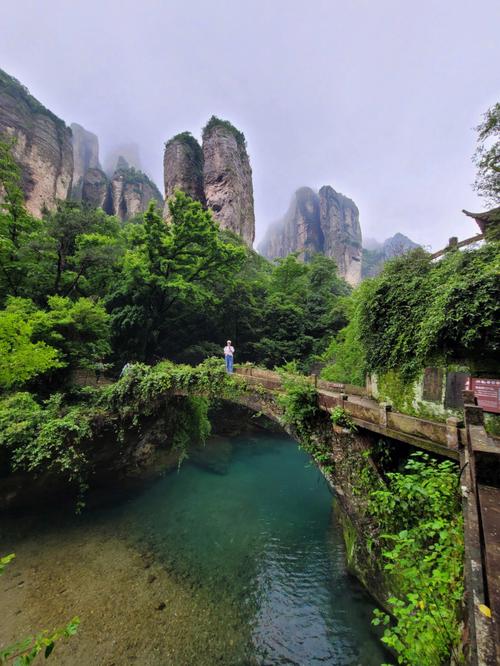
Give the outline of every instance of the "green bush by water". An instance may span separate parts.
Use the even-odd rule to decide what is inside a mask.
[[[388,599],[394,623],[390,616],[380,611],[375,611],[374,625],[382,623],[385,627],[383,641],[398,653],[398,662],[406,665],[441,666],[452,654],[456,663],[464,663],[461,651],[461,621],[464,589],[463,578],[463,523],[458,485],[458,468],[452,461],[437,462],[425,453],[416,453],[411,456],[402,473],[387,473],[387,487],[371,492],[369,510],[379,527],[382,553],[386,571],[398,592]]]

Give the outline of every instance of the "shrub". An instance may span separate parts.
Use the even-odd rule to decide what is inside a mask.
[[[380,611],[375,611],[374,625],[382,623],[385,627],[383,642],[398,653],[398,663],[410,665],[441,666],[453,654],[456,663],[463,663],[460,653],[461,634],[460,619],[464,591],[463,580],[463,525],[458,488],[458,471],[455,463],[449,461],[439,462],[422,453],[415,453],[410,458],[403,473],[387,473],[388,484],[385,489],[373,491],[370,496],[369,512],[379,523],[386,569],[399,592],[388,600],[395,623],[391,625],[391,616]]]

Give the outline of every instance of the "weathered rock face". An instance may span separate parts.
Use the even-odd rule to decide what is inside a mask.
[[[74,164],[72,190],[72,198],[79,201],[82,197],[82,190],[84,178],[89,169],[100,169],[98,139],[96,135],[86,130],[80,124],[72,123],[71,126],[72,134],[73,154]]]
[[[203,183],[203,155],[201,147],[194,137],[188,131],[175,136],[166,143],[164,155],[164,171],[165,203],[164,216],[166,220],[169,215],[168,200],[174,193],[177,188],[204,205],[206,204]]]
[[[358,209],[352,200],[337,192],[330,186],[324,186],[319,190],[320,224],[324,236],[323,253],[336,261],[340,275],[351,285],[358,285],[361,280],[362,253],[361,232]]]
[[[81,200],[95,207],[99,207],[112,215],[111,204],[109,193],[109,182],[105,173],[100,168],[90,168],[85,173],[82,184],[81,195]]]
[[[319,197],[311,188],[302,187],[295,192],[288,210],[283,220],[270,228],[264,240],[259,247],[259,251],[268,258],[282,258],[294,252],[299,252],[299,258],[307,262],[315,252],[319,251],[323,244],[323,235],[319,220]]]
[[[110,213],[116,215],[123,221],[130,219],[136,215],[144,212],[147,208],[151,200],[155,200],[161,208],[163,205],[163,200],[158,189],[150,179],[143,173],[132,168],[116,170],[111,182],[110,187]]]
[[[0,70],[0,134],[16,138],[13,153],[22,170],[22,184],[26,197],[26,209],[35,216],[40,216],[43,208],[54,209],[57,199],[66,199],[70,193],[73,171],[73,152],[71,131],[64,122],[48,110],[37,100],[14,78]]]
[[[252,174],[244,135],[230,123],[219,119],[213,116],[203,130],[203,145],[202,149],[189,132],[178,134],[166,143],[164,157],[165,209],[163,218],[167,219],[169,214],[167,202],[176,189],[180,189],[194,199],[211,209],[221,228],[229,230],[238,235],[251,247],[255,236],[255,225]]]
[[[204,189],[207,205],[214,213],[215,217],[223,229],[228,229],[241,237],[247,245],[252,246],[255,235],[255,224],[252,173],[243,134],[227,122],[212,117],[203,131],[203,152],[204,164],[203,169]]]
[[[295,193],[288,211],[283,219],[269,228],[265,237],[259,247],[261,254],[270,259],[284,257],[293,252],[298,252],[301,260],[308,262],[316,252],[336,260],[339,275],[352,285],[360,284],[361,276],[361,231],[359,221],[359,211],[352,201],[329,186],[323,186],[317,195],[311,188],[303,187]]]
[[[155,184],[142,172],[130,167],[124,158],[120,157],[118,161],[119,166],[110,180],[104,171],[97,167],[87,169],[83,178],[81,196],[82,202],[101,208],[110,215],[115,215],[124,221],[144,212],[152,199],[158,202],[159,207],[163,207],[163,200],[159,191]]]

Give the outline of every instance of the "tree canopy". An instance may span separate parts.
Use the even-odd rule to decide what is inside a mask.
[[[498,102],[484,113],[482,122],[477,127],[477,147],[473,158],[477,171],[474,187],[480,196],[484,197],[489,205],[496,206],[500,205],[500,104]]]
[[[500,346],[500,262],[499,243],[492,241],[477,249],[462,251],[450,251],[441,261],[433,262],[430,255],[420,248],[388,262],[379,276],[363,283],[352,298],[350,323],[335,339],[324,357],[332,363],[326,374],[329,378],[347,381],[359,380],[366,371],[379,371],[398,370],[406,380],[414,379],[426,365],[456,363],[466,363],[478,371],[489,369],[495,372]]]

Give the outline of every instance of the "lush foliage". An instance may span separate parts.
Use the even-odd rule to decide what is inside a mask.
[[[10,389],[16,384],[21,385],[37,375],[62,365],[59,360],[57,350],[43,342],[32,342],[33,328],[19,313],[4,311],[0,311],[0,389]]]
[[[293,256],[272,264],[247,248],[237,236],[220,230],[211,213],[179,191],[169,202],[170,213],[168,225],[152,203],[142,218],[123,224],[101,210],[63,201],[37,221],[25,211],[20,169],[12,158],[12,143],[0,142],[0,180],[4,193],[0,211],[0,392],[0,462],[5,470],[35,473],[48,472],[63,477],[84,492],[91,472],[91,443],[97,439],[103,422],[116,423],[118,442],[126,429],[168,404],[172,444],[184,455],[188,442],[205,438],[208,432],[207,400],[223,395],[228,383],[221,361],[208,361],[198,368],[161,362],[163,358],[194,364],[220,352],[226,338],[235,340],[238,360],[251,360],[271,366],[295,360],[303,370],[327,344],[331,334],[346,324],[345,310],[338,305],[350,289],[337,276],[334,262],[318,255],[306,266]],[[100,390],[75,390],[74,383],[82,374],[109,368],[116,378],[126,362],[130,365],[119,381]],[[136,175],[124,166],[121,176],[134,182]],[[209,128],[223,121],[212,119]]]
[[[358,381],[364,372],[398,370],[405,381],[412,381],[426,365],[464,361],[477,368],[494,365],[500,349],[500,284],[498,280],[500,269],[500,255],[498,242],[490,242],[475,250],[449,252],[442,260],[433,263],[429,254],[420,249],[388,262],[379,276],[362,284],[353,298],[351,321],[347,328],[339,334],[328,350],[326,357],[333,360],[333,367],[324,373],[325,378]]]
[[[268,296],[262,307],[260,329],[262,333],[258,341],[252,345],[254,357],[270,367],[282,365],[287,362],[294,360],[302,361],[301,368],[307,370],[307,364],[302,360],[313,358],[325,348],[333,331],[340,329],[346,322],[345,312],[339,305],[340,297],[348,293],[348,286],[337,277],[335,262],[321,255],[315,255],[309,264],[302,264],[293,254],[278,261],[270,277]]]
[[[341,407],[337,405],[331,412],[330,417],[333,424],[338,426],[350,432],[356,432],[357,427],[351,415],[347,412]]]
[[[202,206],[179,191],[169,202],[171,221],[167,226],[152,204],[144,216],[144,225],[134,225],[132,246],[124,254],[120,279],[112,288],[107,298],[107,304],[111,314],[116,343],[124,359],[152,359],[160,357],[166,349],[162,341],[170,335],[172,326],[178,323],[186,309],[200,309],[217,301],[216,289],[229,282],[242,263],[245,255],[243,248],[225,242],[220,238],[217,225],[213,220],[210,212],[203,210]]]
[[[13,316],[22,319],[31,330],[33,339],[39,344],[55,350],[61,366],[78,367],[93,367],[97,361],[110,353],[111,349],[109,343],[110,334],[109,317],[102,304],[89,298],[70,299],[66,297],[52,296],[47,299],[46,309],[37,308],[31,300],[19,298],[8,298],[4,316]]]
[[[474,185],[477,192],[486,199],[489,204],[494,206],[498,206],[500,202],[500,104],[498,102],[484,113],[483,119],[476,129],[478,134],[477,141],[477,147],[474,159],[477,169],[476,179]]]
[[[52,390],[69,378],[76,367],[91,367],[102,362],[113,362],[116,372],[127,361],[155,362],[163,358],[195,364],[220,351],[222,343],[229,337],[236,343],[237,361],[251,360],[272,367],[296,359],[304,371],[326,347],[332,335],[346,324],[346,311],[340,300],[350,292],[345,282],[337,277],[334,261],[318,255],[306,266],[293,255],[272,264],[247,248],[237,236],[220,230],[211,213],[179,191],[170,202],[170,222],[166,225],[153,205],[142,218],[123,224],[101,211],[72,202],[60,202],[54,211],[47,211],[42,220],[35,220],[25,211],[19,169],[11,157],[11,144],[0,142],[0,180],[6,193],[0,211],[0,305],[36,323],[29,343],[44,343],[57,350],[65,371],[56,373],[52,367],[16,381],[18,387],[36,375],[41,383],[49,376]],[[87,310],[87,316],[68,326],[63,323],[62,310],[73,320],[72,303]],[[93,346],[74,354],[74,339],[89,340]],[[43,325],[43,313],[58,310],[62,317],[57,323],[53,312]],[[56,306],[55,296],[67,300]],[[49,336],[49,319],[54,330]]]
[[[371,492],[369,510],[378,523],[381,536],[385,569],[400,593],[389,599],[392,614],[396,621],[393,625],[389,616],[379,611],[375,612],[374,624],[382,623],[385,627],[383,641],[397,652],[399,663],[411,665],[436,666],[446,662],[451,653],[460,664],[460,620],[463,595],[463,530],[457,468],[452,461],[439,462],[422,453],[415,453],[410,458],[403,472],[387,473],[387,487]]]
[[[293,372],[296,368],[289,368],[279,370],[281,376],[282,392],[276,396],[277,402],[283,411],[283,422],[294,428],[298,435],[300,444],[307,450],[313,449],[312,434],[315,424],[315,420],[319,412],[317,389],[309,379]]]
[[[344,308],[349,323],[338,332],[336,336],[332,337],[326,349],[321,358],[326,364],[321,373],[322,378],[327,380],[353,384],[361,386],[365,385],[366,359],[365,349],[360,337],[360,320],[363,306],[370,301],[373,282],[366,280],[353,293],[350,298],[344,298],[339,305]]]
[[[166,431],[172,434],[172,445],[179,451],[181,458],[186,455],[188,444],[203,441],[210,432],[208,417],[208,400],[236,394],[241,388],[239,377],[227,376],[220,359],[209,359],[199,366],[181,366],[166,362],[152,366],[132,364],[117,382],[108,386],[83,391],[75,405],[73,396],[59,393],[52,394],[48,400],[40,401],[32,394],[27,392],[12,393],[0,400],[0,454],[3,464],[13,471],[19,470],[34,473],[49,472],[63,478],[78,489],[80,503],[92,470],[89,451],[92,444],[102,433],[107,424],[114,424],[117,457],[126,429],[139,425],[144,417],[164,413],[169,422]]]

